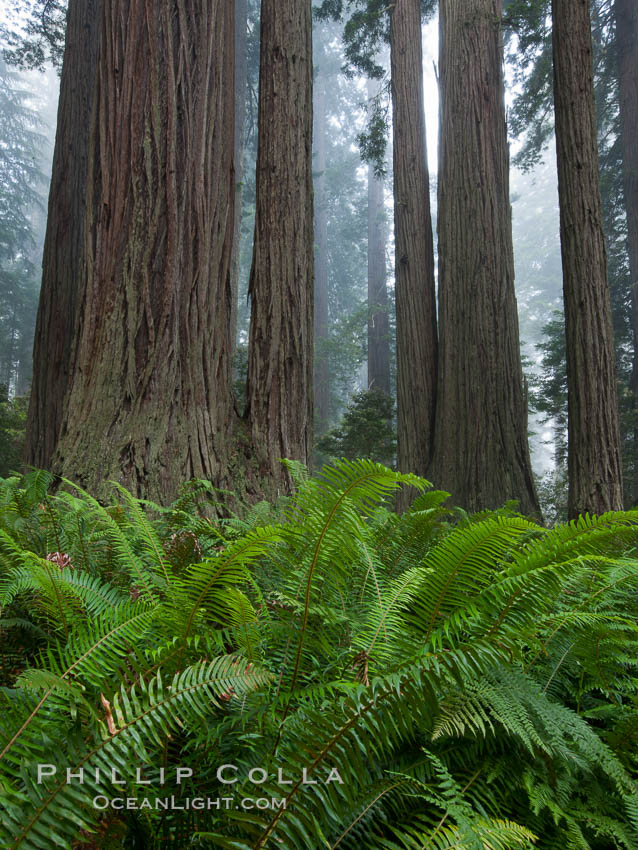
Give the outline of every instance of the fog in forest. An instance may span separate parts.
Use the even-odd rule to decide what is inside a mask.
[[[638,5],[631,0],[0,0],[0,849],[147,850],[222,847],[238,850],[605,850],[638,848]]]
[[[383,77],[368,82],[359,71],[344,72],[343,24],[314,20],[313,31],[315,71],[313,169],[315,196],[315,260],[325,303],[323,325],[315,325],[315,463],[320,465],[336,448],[330,436],[357,395],[368,389],[368,238],[368,184],[374,169],[362,160],[361,135],[367,133],[374,115],[383,123],[375,129],[385,139],[380,201],[375,213],[381,225],[369,233],[381,241],[376,249],[384,258],[382,278],[387,294],[385,325],[391,377],[391,394],[395,400],[394,242],[393,229],[391,121],[388,48],[383,44],[376,58],[383,68]],[[513,162],[510,174],[516,283],[521,346],[529,407],[529,438],[533,467],[547,503],[564,497],[566,469],[566,391],[560,350],[562,289],[556,168],[551,118],[540,121],[528,103],[530,126],[524,124],[525,77],[535,69],[521,70],[515,35],[506,41],[506,106],[516,110],[517,136],[508,138]],[[47,195],[54,141],[58,74],[46,57],[40,70],[19,70],[2,60],[2,103],[0,151],[3,208],[11,211],[3,226],[0,303],[0,377],[7,401],[23,416],[30,383],[31,357],[46,219]],[[234,365],[236,395],[243,404],[250,308],[247,292],[253,244],[257,142],[257,98],[259,67],[259,21],[255,2],[248,2],[243,51],[245,98],[238,152],[241,162],[238,270],[237,342]],[[438,20],[435,15],[423,25],[423,75],[433,228],[436,235],[438,124]],[[614,223],[610,243],[612,299],[617,292],[614,312],[619,364],[626,374],[629,360],[628,315],[621,284],[613,285],[624,276],[622,216],[610,209],[608,220]],[[601,119],[601,132],[607,133],[602,152],[613,149],[613,129]],[[390,432],[378,439],[387,441],[385,461],[394,462],[394,439]],[[25,158],[16,179],[12,174],[13,155]],[[376,113],[367,99],[375,97]],[[317,369],[322,388],[317,392]]]

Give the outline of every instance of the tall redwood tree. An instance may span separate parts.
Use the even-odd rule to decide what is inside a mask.
[[[455,502],[470,511],[497,507],[508,499],[517,499],[523,513],[538,513],[527,440],[527,412],[520,356],[509,195],[509,168],[502,69],[501,0],[440,0],[440,90],[441,104],[438,224],[439,248],[439,372],[433,460],[429,477],[437,486],[450,491]]]
[[[251,310],[247,396],[253,443],[261,474],[287,487],[289,479],[278,459],[289,458],[310,462],[313,430],[313,282],[314,278],[312,152],[313,117],[312,94],[312,8],[310,0],[262,0],[261,27],[256,217],[253,258],[249,287]]]
[[[634,346],[631,386],[634,408],[638,407],[638,142],[638,44],[638,7],[635,0],[615,0],[614,4],[618,76],[620,132],[619,142],[621,147],[623,166],[623,187],[627,226],[627,243],[631,284],[631,311]],[[633,499],[638,498],[638,493],[632,493]]]
[[[367,191],[368,205],[367,249],[368,269],[367,282],[368,318],[367,341],[368,389],[382,392],[391,397],[390,364],[390,339],[386,266],[386,224],[383,179],[375,174],[374,165],[369,162]],[[373,81],[368,80],[368,99],[371,100],[375,94]]]
[[[315,276],[314,293],[314,335],[316,348],[314,358],[314,409],[315,427],[318,434],[322,434],[328,429],[330,422],[330,399],[331,377],[327,346],[329,338],[329,285],[328,262],[328,218],[326,182],[327,154],[327,121],[326,84],[325,73],[322,68],[320,55],[319,67],[315,82],[314,111],[315,182],[314,187]]]
[[[373,164],[368,164],[368,247],[367,251],[368,267],[368,318],[367,341],[368,389],[378,391],[391,397],[390,362],[390,338],[386,265],[386,227],[383,180],[375,175]]]
[[[396,0],[390,11],[390,37],[393,133],[395,259],[397,365],[398,468],[402,471],[425,475],[431,456],[436,396],[437,340],[433,241],[430,208],[424,108],[420,0]]]
[[[43,273],[33,352],[33,377],[28,418],[25,459],[27,463],[39,467],[48,467],[51,463],[60,432],[72,370],[76,324],[85,278],[85,214],[90,146],[90,132],[98,59],[101,0],[69,0],[67,15],[66,40],[60,86],[57,127],[43,259]]]
[[[165,500],[174,496],[181,482],[193,476],[207,477],[219,484],[229,481],[230,454],[227,437],[233,415],[230,368],[232,296],[229,273],[233,215],[233,0],[102,0],[95,104],[91,125],[84,227],[86,264],[80,313],[76,328],[70,390],[67,394],[53,467],[99,495],[113,477],[139,493]],[[75,257],[73,266],[75,274],[84,274]]]
[[[235,351],[238,329],[238,303],[240,267],[242,208],[244,173],[244,154],[246,129],[247,67],[248,58],[247,54],[248,0],[235,0],[235,31],[234,46],[235,68],[235,106],[234,129],[234,157],[235,191],[233,237],[231,260],[232,309],[231,322],[231,340],[233,355]]]
[[[568,513],[571,518],[585,511],[597,514],[622,507],[622,481],[614,348],[599,179],[589,0],[552,0],[554,96],[567,361],[568,395],[568,466],[569,480]]]

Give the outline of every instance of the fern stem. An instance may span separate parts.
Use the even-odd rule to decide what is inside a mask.
[[[397,782],[380,792],[363,810],[359,815],[340,836],[335,843],[331,846],[330,850],[335,850],[342,841],[365,815],[381,798],[389,793],[396,788],[407,783],[404,779],[403,781]]]
[[[426,642],[430,637],[437,617],[438,617],[440,609],[449,588],[454,579],[466,561],[484,542],[482,539],[465,552],[462,558],[457,561],[455,568],[448,576],[434,607],[432,613],[427,629],[425,637]]]
[[[60,594],[56,581],[56,579],[52,573],[49,564],[50,562],[43,558],[43,565],[48,577],[55,594],[65,635],[68,637],[69,629]]]
[[[376,471],[373,473],[369,473],[356,479],[342,493],[333,506],[321,531],[315,547],[312,560],[309,568],[304,599],[304,608],[300,633],[290,688],[291,693],[295,690],[298,677],[308,620],[312,585],[314,575],[323,541],[329,529],[338,510],[353,489],[361,485],[366,480],[376,477],[380,474]],[[290,700],[285,707],[281,722],[282,726],[289,712]]]
[[[382,605],[382,597],[379,585],[377,573],[367,548],[363,540],[363,546],[368,562],[368,569],[365,576],[361,592],[360,601],[362,602],[366,584],[369,575],[372,574],[377,594],[377,600],[381,609]],[[375,642],[381,628],[381,623],[374,636],[371,644],[367,651],[369,655]],[[385,626],[385,615],[382,621],[383,625],[386,643],[388,640],[387,630]],[[389,605],[387,613],[389,613],[391,605]]]
[[[57,552],[62,553],[61,540],[60,540],[58,528],[54,509],[51,506],[49,497],[46,494],[45,500],[51,519],[54,536],[55,543]]]
[[[315,769],[333,749],[339,741],[358,721],[361,717],[381,700],[392,693],[388,691],[378,696],[360,709],[352,718],[337,731],[305,771],[305,777],[310,776]],[[303,785],[303,779],[300,779],[287,795],[287,809],[279,809],[262,834],[253,846],[253,850],[261,850],[269,839],[283,815],[288,811],[288,801],[292,799]]]
[[[220,681],[220,677],[217,675],[194,683],[175,691],[170,691],[165,698],[149,706],[118,729],[114,733],[110,734],[73,766],[73,773],[77,773],[86,763],[124,732],[128,731],[132,727],[140,723],[148,716],[160,708],[178,700],[186,694],[196,691]],[[35,811],[33,815],[22,829],[15,843],[11,845],[10,850],[17,850],[25,837],[42,816],[48,807],[67,784],[66,777],[56,785],[49,795]],[[224,683],[235,677],[231,676],[223,676]]]
[[[142,612],[124,623],[119,624],[101,638],[94,644],[68,668],[61,677],[61,679],[66,679],[80,663],[95,651],[109,638],[119,630],[124,628],[149,612]],[[19,729],[15,733],[0,753],[1,760],[13,746],[38,713],[55,688],[51,687],[43,696]]]
[[[572,642],[566,649],[561,657],[555,666],[544,687],[542,691],[543,695],[547,692],[548,688],[559,669],[572,648],[574,644]]]
[[[437,835],[445,823],[449,816],[449,810],[443,816],[437,825],[434,832],[429,837],[426,844],[424,844],[421,850],[426,850],[431,845],[433,840]],[[462,795],[466,793],[481,773],[484,768],[479,768],[465,786],[461,790],[460,794]]]
[[[384,628],[387,643],[387,630],[385,624],[390,612],[400,595],[405,590],[406,584],[413,578],[408,575],[408,582],[403,583],[397,590],[394,596],[389,602],[370,644],[366,651],[367,654],[370,655],[375,644],[382,627]]]
[[[89,572],[89,564],[88,551],[86,547],[84,536],[82,530],[81,520],[79,515],[77,515],[78,532],[79,538],[84,560],[84,565],[87,572]]]

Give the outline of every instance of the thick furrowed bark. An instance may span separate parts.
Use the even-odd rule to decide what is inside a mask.
[[[180,484],[191,477],[206,477],[223,486],[231,481],[228,437],[233,418],[231,390],[231,289],[229,271],[233,216],[233,0],[126,0],[103,0],[96,105],[92,126],[85,230],[88,263],[72,382],[53,468],[100,495],[113,477],[138,493],[165,501],[175,495]]]
[[[631,284],[631,321],[633,340],[633,357],[631,383],[632,408],[638,407],[638,142],[638,46],[638,9],[634,0],[618,0],[614,3],[618,64],[619,107],[620,117],[620,141],[623,163],[623,185],[627,224],[627,243]],[[631,505],[638,503],[638,488],[635,482],[632,488],[625,483]],[[634,433],[634,442],[638,442],[638,435]]]
[[[419,0],[398,0],[391,11],[390,34],[393,121],[396,318],[397,350],[397,389],[398,467],[401,471],[425,475],[431,457],[436,396],[437,340],[433,242],[429,195],[422,71],[421,21]]]
[[[386,229],[383,180],[375,176],[374,168],[371,163],[368,167],[368,329],[367,337],[368,345],[368,389],[382,391],[386,396],[391,396],[390,375],[390,349],[388,303],[386,276]],[[374,96],[374,83],[368,80],[368,100]]]
[[[325,82],[320,75],[317,81],[314,133],[316,157],[315,167],[318,173],[315,182],[314,210],[316,255],[315,260],[314,325],[315,343],[317,347],[314,362],[314,399],[315,423],[318,434],[322,434],[328,429],[330,422],[330,386],[331,382],[330,365],[325,348],[329,335],[328,221],[325,171],[327,166],[326,153],[326,97]]]
[[[507,500],[517,499],[524,514],[538,513],[527,439],[527,413],[520,357],[509,196],[509,172],[502,71],[501,0],[442,0],[440,18],[441,160],[439,174],[438,232],[439,236],[439,369],[434,451],[430,477],[436,486],[450,491],[454,502],[471,511],[499,506]]]
[[[33,377],[27,427],[25,459],[28,464],[44,468],[49,467],[56,447],[65,410],[65,400],[73,368],[72,364],[76,323],[85,283],[85,214],[91,119],[93,111],[97,65],[101,0],[69,0],[64,61],[61,79],[56,135],[43,261],[43,273],[33,352]]]
[[[599,180],[589,7],[588,0],[552,0],[553,29],[554,93],[567,355],[568,399],[568,459],[569,481],[568,512],[570,519],[583,512],[598,513],[622,508],[622,481],[615,371],[615,360]]]
[[[256,218],[253,260],[250,279],[251,316],[248,379],[248,412],[261,474],[279,482],[284,489],[290,485],[289,477],[279,461],[280,457],[310,462],[313,427],[313,292],[312,79],[312,20],[310,0],[262,0]]]

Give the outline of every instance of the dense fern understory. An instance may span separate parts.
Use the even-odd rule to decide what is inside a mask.
[[[0,481],[0,846],[8,848],[188,848],[429,848],[638,848],[637,750],[638,512],[606,514],[547,530],[507,509],[471,516],[445,510],[445,493],[431,490],[425,481],[361,460],[337,462],[313,480],[291,464],[298,486],[294,498],[275,507],[260,503],[245,516],[215,523],[206,518],[216,494],[203,482],[191,482],[170,509],[138,501],[118,487],[108,508],[73,487],[52,496],[47,472]],[[401,485],[413,485],[422,493],[401,517],[388,507]],[[203,800],[205,808],[156,809],[156,799]],[[137,809],[115,809],[112,801],[134,799]]]

